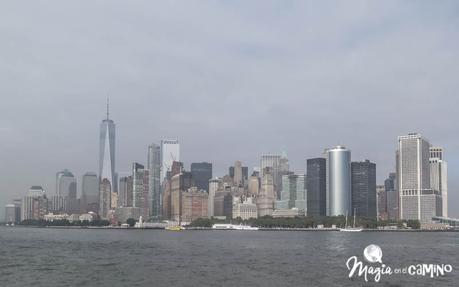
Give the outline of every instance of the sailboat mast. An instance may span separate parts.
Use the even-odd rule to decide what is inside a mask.
[[[353,227],[355,228],[356,214],[356,209],[354,209],[354,218]]]

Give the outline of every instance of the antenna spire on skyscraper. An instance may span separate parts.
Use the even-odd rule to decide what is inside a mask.
[[[107,121],[109,118],[109,97],[107,97]]]

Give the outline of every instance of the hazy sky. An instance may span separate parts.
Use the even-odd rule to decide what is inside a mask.
[[[377,163],[379,184],[394,167],[397,136],[411,132],[420,132],[434,144],[445,147],[449,170],[450,215],[459,216],[459,135],[458,131],[459,83],[459,3],[454,1],[297,1],[90,1],[0,1],[0,209],[13,198],[23,196],[31,185],[42,185],[52,195],[55,191],[55,172],[68,167],[79,179],[85,171],[98,171],[99,124],[105,115],[105,97],[110,96],[112,117],[117,126],[116,171],[128,172],[133,161],[145,163],[148,144],[164,138],[178,138],[181,143],[181,156],[187,168],[192,161],[209,161],[214,163],[214,175],[222,175],[236,159],[251,167],[258,166],[261,152],[287,151],[292,169],[304,173],[306,158],[319,156],[326,147],[342,144],[352,150],[353,160],[369,159]]]

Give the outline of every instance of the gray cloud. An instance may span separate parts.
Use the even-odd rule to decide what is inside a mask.
[[[88,170],[96,171],[98,162],[98,126],[105,113],[105,98],[109,93],[112,104],[112,116],[117,125],[117,171],[129,171],[131,161],[145,162],[147,144],[171,137],[181,139],[183,160],[189,165],[193,161],[213,161],[217,175],[223,173],[237,158],[251,166],[257,166],[261,152],[287,150],[293,169],[304,173],[306,158],[318,156],[325,147],[343,143],[351,149],[355,160],[367,158],[378,163],[378,182],[393,170],[397,136],[412,131],[420,131],[435,144],[445,147],[449,167],[451,212],[459,217],[458,174],[458,118],[455,109],[459,105],[457,76],[459,71],[459,6],[454,0],[439,3],[386,1],[380,3],[364,1],[345,2],[289,1],[81,1],[30,1],[26,5],[12,1],[0,3],[0,98],[0,131],[3,137],[0,152],[0,204],[4,205],[12,198],[22,196],[30,185],[40,184],[53,194],[55,172],[67,167],[79,176]]]

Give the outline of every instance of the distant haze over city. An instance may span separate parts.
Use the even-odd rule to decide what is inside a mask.
[[[261,153],[287,153],[291,170],[301,174],[306,171],[306,159],[322,156],[324,149],[342,145],[351,150],[353,161],[372,160],[377,166],[377,183],[382,184],[390,172],[394,172],[398,136],[418,131],[435,146],[443,147],[448,167],[449,216],[459,218],[459,137],[457,109],[459,105],[459,5],[454,1],[423,3],[391,1],[372,3],[363,1],[327,3],[296,1],[201,1],[161,2],[141,1],[127,5],[121,1],[86,2],[62,3],[58,1],[50,5],[30,1],[26,6],[16,2],[0,3],[0,27],[2,42],[0,49],[0,135],[0,207],[25,195],[32,185],[40,185],[51,195],[55,193],[56,173],[68,168],[76,177],[80,196],[82,175],[88,171],[99,172],[99,124],[106,116],[106,98],[110,97],[110,118],[116,123],[116,170],[121,176],[130,172],[133,161],[146,165],[148,145],[164,139],[178,139],[180,143],[180,159],[188,170],[192,162],[212,162],[214,176],[224,176],[237,159],[251,170],[259,166]]]

